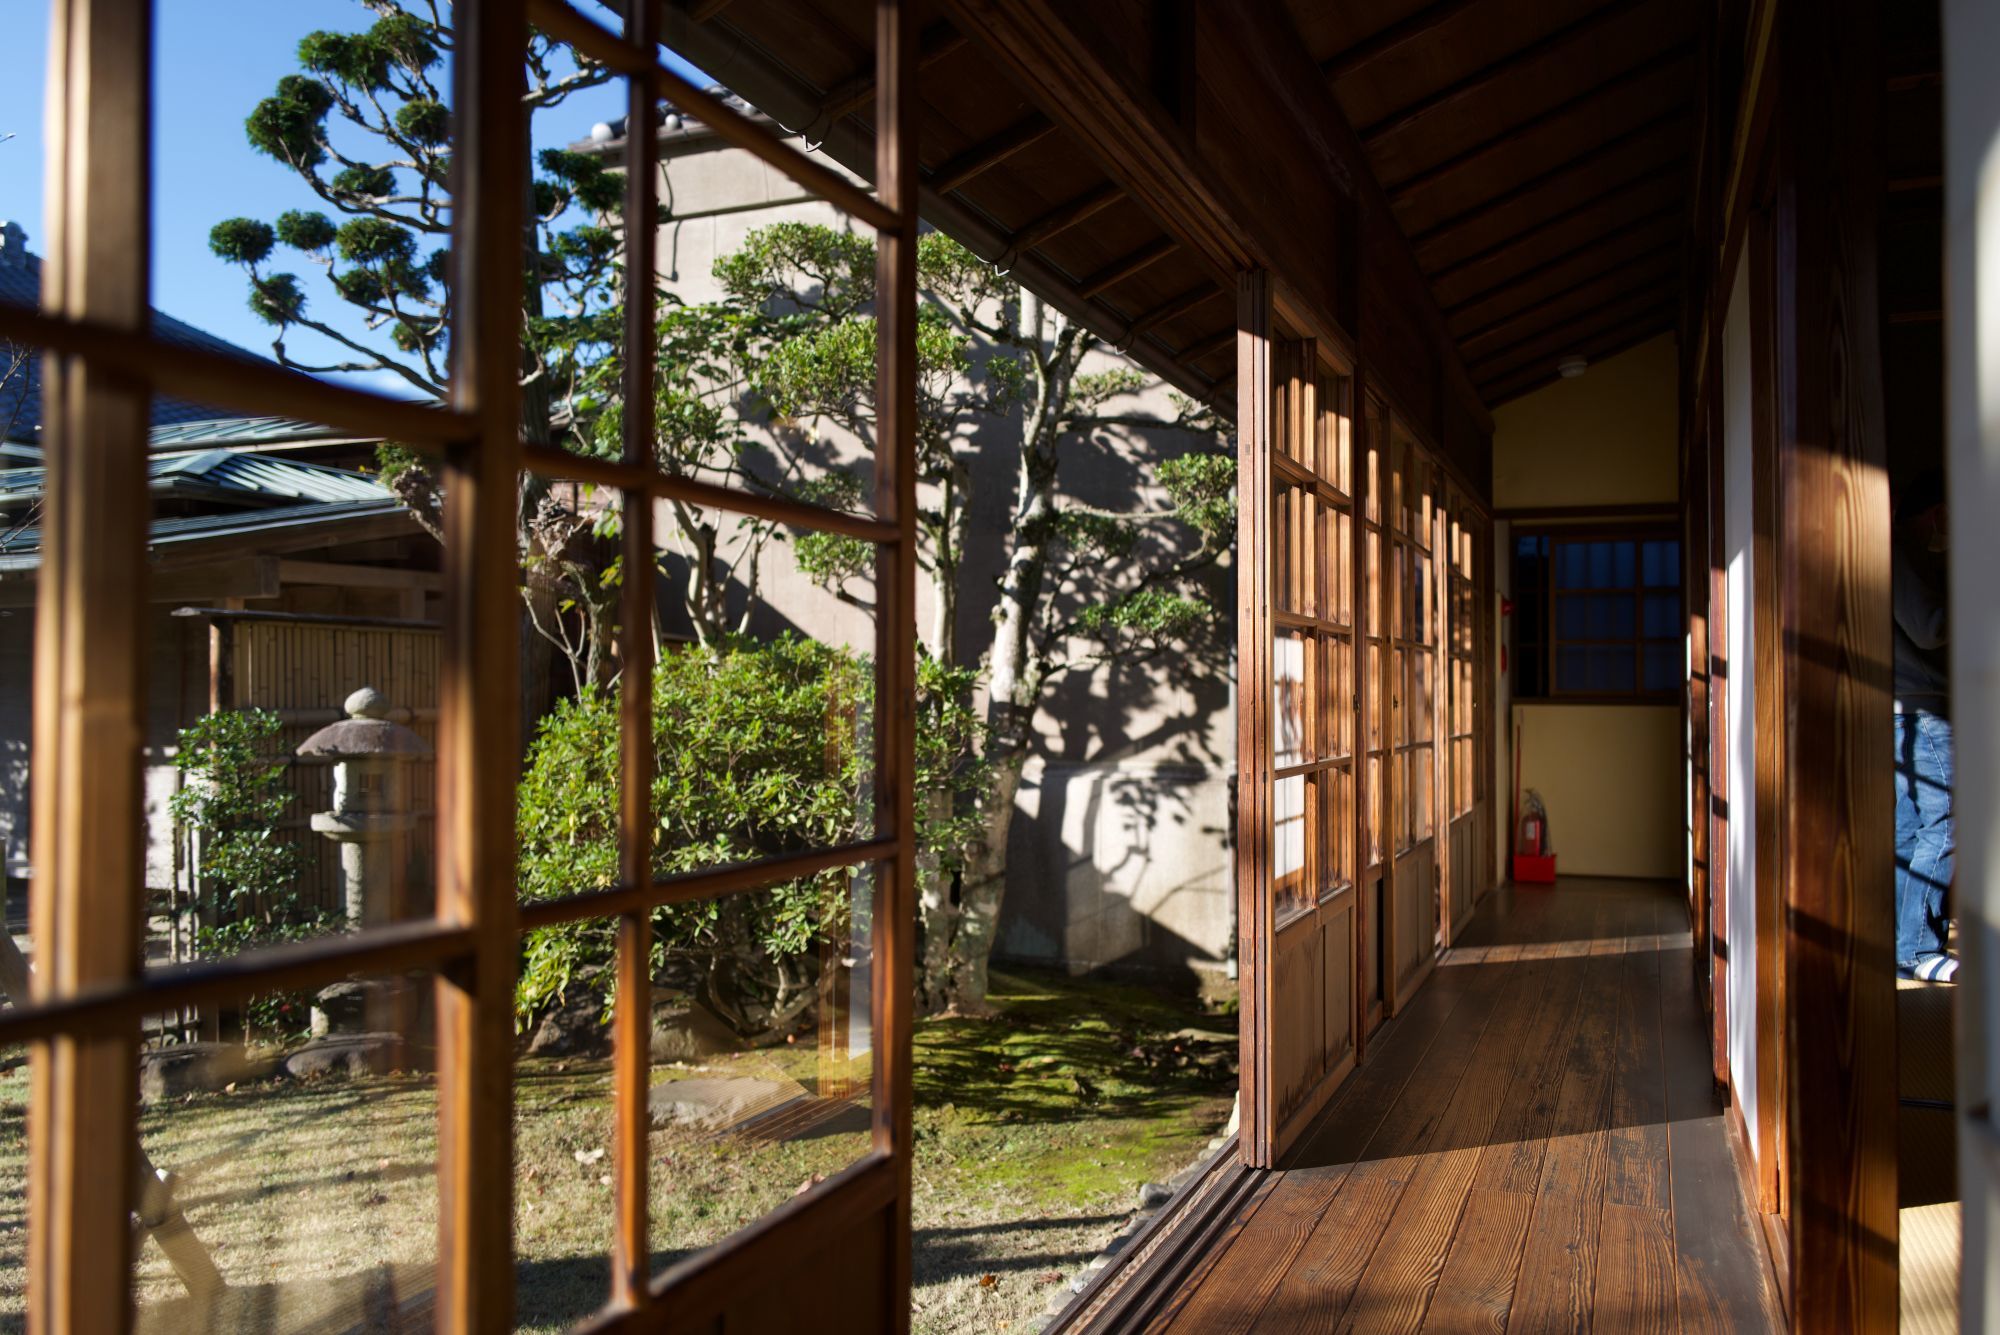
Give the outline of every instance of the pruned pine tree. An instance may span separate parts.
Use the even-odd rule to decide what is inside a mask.
[[[326,207],[218,221],[209,237],[215,254],[247,270],[251,310],[275,329],[272,353],[281,364],[306,372],[379,374],[426,398],[442,398],[447,386],[452,298],[448,280],[452,135],[446,92],[453,35],[450,4],[438,0],[357,0],[374,20],[358,32],[313,31],[298,43],[298,71],[284,76],[244,122],[251,147],[294,173]],[[533,225],[523,239],[526,292],[523,326],[524,433],[527,439],[594,453],[602,443],[600,365],[618,337],[622,237],[601,219],[616,216],[621,180],[590,155],[549,149],[537,155],[531,172]],[[522,486],[519,515],[527,625],[564,651],[577,685],[609,681],[616,596],[605,527],[617,519],[533,479]],[[528,114],[538,117],[614,77],[606,67],[539,32],[524,50]],[[381,451],[384,478],[433,534],[442,533],[438,480],[424,458],[388,442]],[[528,655],[527,701],[547,698],[546,653]]]

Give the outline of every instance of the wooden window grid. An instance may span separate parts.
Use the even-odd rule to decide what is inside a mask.
[[[1352,691],[1341,687],[1353,679],[1353,504],[1350,488],[1352,441],[1348,378],[1320,367],[1310,340],[1278,344],[1271,461],[1273,896],[1279,925],[1354,884],[1355,722]]]
[[[1670,527],[1653,524],[1593,524],[1516,530],[1515,542],[1528,538],[1547,539],[1549,549],[1543,569],[1543,633],[1541,645],[1545,699],[1576,702],[1613,703],[1622,701],[1663,702],[1678,699],[1683,683],[1678,671],[1668,686],[1653,691],[1646,688],[1646,658],[1648,646],[1669,646],[1677,651],[1683,642],[1684,630],[1679,584],[1647,583],[1644,561],[1646,544],[1664,542],[1681,543],[1681,533]],[[1633,574],[1632,581],[1565,588],[1558,575],[1563,548],[1592,543],[1628,544],[1632,550]],[[1599,690],[1563,686],[1561,679],[1561,655],[1564,647],[1629,649],[1632,657],[1632,681],[1628,689]],[[1565,635],[1562,628],[1562,604],[1569,599],[1623,597],[1632,601],[1632,634],[1608,639]],[[1675,602],[1668,635],[1647,635],[1646,600],[1671,596]],[[1677,578],[1681,564],[1677,556],[1670,568]]]
[[[441,1332],[504,1331],[513,1325],[513,1004],[521,932],[586,917],[618,917],[612,1286],[593,1330],[648,1324],[762,1283],[784,1246],[882,1210],[892,1221],[883,1286],[892,1325],[908,1328],[913,817],[916,212],[914,24],[908,0],[877,0],[876,193],[855,186],[659,63],[655,5],[630,5],[624,33],[613,33],[559,0],[484,0],[457,13],[453,59],[452,382],[445,405],[412,404],[157,338],[148,329],[153,17],[149,0],[52,0],[49,233],[41,310],[0,305],[0,340],[43,352],[48,494],[35,671],[31,925],[39,956],[27,1003],[0,1013],[0,1042],[31,1043],[29,1293],[32,1330],[127,1330],[138,1177],[108,1146],[135,1142],[138,1029],[146,1014],[333,982],[358,973],[431,972],[437,992],[438,1210],[435,1322]],[[294,417],[409,446],[437,460],[446,494],[445,611],[439,717],[436,916],[189,965],[140,968],[139,720],[143,717],[147,419],[154,390],[251,414]],[[659,473],[642,414],[626,415],[622,459],[590,460],[521,439],[519,363],[527,126],[522,58],[531,24],[627,77],[631,125],[647,125],[663,99],[878,231],[879,419],[874,514],[863,516]],[[618,489],[627,562],[650,560],[652,500],[667,497],[868,541],[877,546],[875,837],[842,847],[662,878],[650,874],[650,586],[627,579],[622,623],[620,885],[525,907],[516,903],[513,780],[519,753],[515,504],[522,469]],[[621,1002],[649,995],[650,912],[657,906],[737,894],[856,863],[874,869],[872,1149],[865,1157],[722,1242],[656,1276],[650,1272],[646,1137],[649,1006]],[[626,139],[625,232],[631,271],[653,269],[657,140],[636,133]],[[634,284],[625,310],[627,347],[652,347],[653,286]],[[627,358],[626,401],[651,402],[653,358]]]

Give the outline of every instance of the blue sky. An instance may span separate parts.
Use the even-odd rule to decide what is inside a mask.
[[[269,221],[288,208],[327,209],[289,170],[248,147],[243,120],[283,74],[296,71],[297,41],[313,30],[358,31],[373,17],[355,0],[157,0],[153,301],[154,307],[254,351],[268,354],[273,331],[248,311],[244,273],[210,254],[207,238],[212,224],[231,216],[253,216]],[[47,0],[6,0],[9,55],[0,85],[0,219],[16,219],[29,233],[31,250],[45,252],[43,200]],[[584,138],[594,123],[622,114],[623,82],[613,81],[535,117],[537,148]],[[341,305],[314,267],[280,254],[306,285],[311,313],[329,319]],[[385,392],[408,392],[399,379],[380,374],[355,380]],[[300,355],[317,356],[302,334],[287,342]],[[360,334],[359,321],[340,320],[343,331]],[[676,61],[698,83],[706,77]]]

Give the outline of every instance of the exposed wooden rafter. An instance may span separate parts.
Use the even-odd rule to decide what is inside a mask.
[[[872,106],[877,91],[874,66],[873,62],[830,93],[820,115],[825,122],[832,123]],[[967,38],[947,21],[941,20],[925,28],[919,42],[918,69],[925,69],[959,50],[966,44]]]
[[[1605,309],[1598,320],[1550,332],[1513,348],[1495,360],[1477,365],[1472,375],[1490,399],[1490,388],[1512,381],[1526,370],[1556,370],[1555,359],[1570,356],[1594,356],[1593,350],[1628,339],[1638,342],[1643,335],[1664,334],[1674,327],[1674,293],[1645,293]]]
[[[1440,0],[1394,23],[1320,63],[1321,72],[1330,80],[1340,80],[1368,63],[1418,42],[1462,12],[1478,4],[1482,0]]]
[[[1077,289],[1079,294],[1086,299],[1093,298],[1165,258],[1179,249],[1179,242],[1168,236],[1162,237],[1112,262],[1082,282]]]
[[[1565,303],[1574,303],[1579,296],[1588,297],[1584,310],[1570,313],[1579,315],[1591,308],[1617,299],[1621,289],[1629,291],[1635,282],[1656,281],[1663,276],[1671,277],[1677,266],[1673,263],[1678,247],[1667,247],[1620,267],[1598,273],[1574,283],[1461,338],[1460,346],[1469,360],[1489,358],[1535,335],[1536,331],[1523,335],[1515,331],[1508,342],[1495,344],[1488,341],[1547,315]]]
[[[1576,262],[1579,258],[1610,250],[1632,237],[1674,221],[1682,216],[1678,205],[1650,213],[1609,231],[1601,233],[1588,242],[1454,302],[1445,312],[1448,320],[1491,300],[1498,294],[1513,291]],[[1462,334],[1461,342],[1472,334]],[[1629,256],[1619,262],[1631,262]]]
[[[1606,274],[1599,282],[1611,290],[1583,310],[1515,335],[1506,341],[1475,354],[1467,352],[1471,365],[1484,369],[1475,373],[1490,378],[1493,366],[1505,362],[1522,349],[1558,333],[1567,334],[1577,327],[1588,328],[1590,320],[1606,313],[1626,312],[1638,305],[1670,303],[1677,291],[1677,273],[1662,273],[1655,271],[1643,278],[1623,273]]]
[[[1495,196],[1473,202],[1410,237],[1412,244],[1420,247],[1502,207],[1531,196],[1556,182],[1588,172],[1607,163],[1619,160],[1625,150],[1661,129],[1687,120],[1686,108],[1676,106],[1608,140],[1589,151],[1568,160]],[[1649,162],[1644,165],[1649,168],[1658,164]]]
[[[1617,0],[1590,12],[1394,114],[1359,131],[1362,141],[1370,147],[1441,109],[1456,106],[1480,93],[1497,81],[1547,56],[1575,54],[1572,49],[1595,37],[1597,30],[1609,21],[1643,5],[1651,0]]]
[[[1614,200],[1669,179],[1679,180],[1685,171],[1685,159],[1675,158],[1662,165],[1593,195],[1554,216],[1537,221],[1528,227],[1512,233],[1480,250],[1428,273],[1434,285],[1439,285],[1475,266],[1496,259],[1549,234],[1572,221],[1606,205]]]
[[[962,188],[981,175],[1055,132],[1056,126],[1040,114],[1032,114],[987,139],[950,157],[929,173],[925,183],[938,194],[949,194]]]
[[[1079,197],[1052,209],[1025,225],[1012,236],[1009,249],[1015,252],[1036,249],[1126,197],[1124,191],[1114,183],[1108,182]]]
[[[1504,127],[1436,164],[1386,187],[1393,201],[1402,200],[1500,148],[1519,144],[1523,139],[1575,115],[1594,102],[1607,99],[1635,83],[1689,61],[1693,47],[1684,45],[1664,51],[1634,66],[1612,73],[1575,95],[1523,122]]]

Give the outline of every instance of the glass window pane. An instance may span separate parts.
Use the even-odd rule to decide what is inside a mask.
[[[1635,688],[1635,652],[1630,646],[1592,646],[1589,650],[1588,689],[1594,692],[1629,692]]]
[[[1642,688],[1649,692],[1676,691],[1681,686],[1685,655],[1682,644],[1676,640],[1646,644],[1644,654],[1645,677]]]
[[[249,1041],[189,1042],[176,1016],[149,1017],[140,1036],[140,1107],[137,1146],[104,1147],[106,1162],[137,1165],[141,1209],[131,1282],[139,1329],[268,1332],[358,1328],[403,1329],[429,1321],[437,1231],[435,1036],[431,979],[390,974],[346,983],[369,1006],[332,1010],[316,1037],[264,1038],[289,1031],[291,1019],[323,1004],[309,993],[280,992],[236,998],[217,1010],[264,1018],[246,1027]]]
[[[1613,587],[1634,587],[1638,584],[1636,546],[1634,542],[1621,540],[1611,544],[1613,565]]]
[[[1636,613],[1632,596],[1623,594],[1603,595],[1563,595],[1557,603],[1557,638],[1565,640],[1594,640],[1631,638],[1634,634]]]
[[[1306,831],[1308,816],[1308,792],[1307,775],[1294,775],[1273,784],[1273,849],[1272,882],[1277,905],[1281,909],[1299,904],[1309,897],[1306,882]]]
[[[1312,642],[1296,632],[1281,632],[1273,638],[1273,732],[1274,764],[1280,768],[1299,764],[1313,758],[1309,727],[1310,681],[1308,659]]]
[[[1678,636],[1682,632],[1679,595],[1677,591],[1672,593],[1647,593],[1644,599],[1644,636],[1650,638],[1666,638]]]

